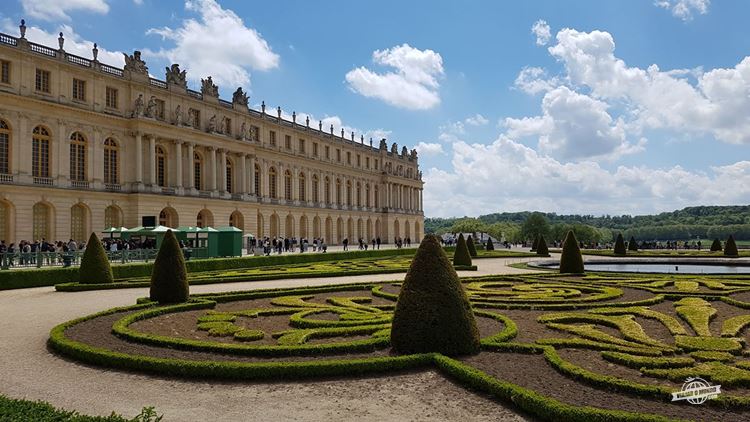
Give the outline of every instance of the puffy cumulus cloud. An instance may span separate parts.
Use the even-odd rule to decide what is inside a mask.
[[[481,126],[485,125],[490,121],[482,115],[478,113],[473,116],[471,116],[465,119],[465,123],[472,126]]]
[[[159,35],[164,39],[174,42],[174,47],[170,49],[161,49],[157,51],[145,50],[144,54],[164,59],[170,63],[178,63],[188,70],[187,77],[195,82],[210,75],[218,85],[233,89],[238,86],[248,85],[250,81],[249,69],[265,71],[278,67],[279,57],[257,30],[246,26],[241,18],[231,10],[222,8],[215,0],[187,0],[184,5],[187,11],[199,14],[199,19],[184,19],[181,27],[173,28],[167,27],[150,29],[147,33]]]
[[[596,157],[616,158],[624,154],[642,151],[644,141],[635,145],[628,142],[624,123],[622,119],[613,119],[607,111],[608,107],[606,103],[573,91],[567,87],[561,86],[546,93],[542,101],[542,116],[528,117],[520,119],[507,118],[504,123],[508,130],[507,135],[512,138],[534,136],[538,136],[539,150],[548,155],[566,160]]]
[[[30,17],[48,21],[69,21],[71,18],[68,13],[74,11],[83,11],[101,14],[106,14],[109,10],[109,6],[105,0],[21,0],[22,7],[25,15]]]
[[[67,25],[59,25],[55,31],[50,32],[35,26],[27,26],[26,38],[31,41],[40,44],[52,47],[56,49],[58,45],[59,32],[63,32],[65,40],[64,49],[68,52],[86,58],[93,58],[92,53],[94,42],[85,39],[75,32],[71,26]],[[124,57],[122,52],[108,50],[98,45],[98,60],[103,63],[118,67],[124,67]],[[3,18],[0,22],[3,32],[10,33],[18,30],[17,24],[11,21],[7,18]]]
[[[653,3],[659,7],[670,10],[673,16],[677,17],[684,21],[690,21],[693,17],[693,13],[706,14],[710,4],[710,0],[657,0]]]
[[[531,31],[536,37],[536,45],[541,46],[546,45],[549,41],[551,37],[551,32],[550,27],[545,20],[540,19],[535,22],[532,26]]]
[[[549,78],[545,69],[537,67],[524,67],[514,81],[514,87],[532,95],[551,90],[561,83],[557,77]]]
[[[461,141],[454,143],[451,170],[431,168],[425,174],[425,211],[428,216],[442,217],[479,214],[479,210],[517,211],[535,209],[553,212],[631,214],[659,212],[696,204],[734,204],[750,202],[750,161],[741,161],[731,165],[715,167],[706,172],[693,172],[678,166],[665,169],[621,166],[609,171],[593,161],[565,163],[538,152],[502,135],[491,144],[471,144]]]
[[[652,65],[645,69],[629,66],[614,54],[615,44],[611,34],[602,31],[580,32],[573,29],[563,29],[556,36],[557,43],[548,51],[564,65],[567,79],[575,86],[588,88],[592,96],[601,100],[622,103],[628,113],[633,116],[633,128],[647,128],[668,129],[685,133],[709,134],[722,141],[738,144],[750,144],[750,98],[747,94],[750,90],[750,57],[745,58],[732,68],[719,68],[706,71],[661,71],[657,65]],[[696,77],[692,84],[687,75]]]
[[[376,50],[372,56],[373,62],[380,65],[392,67],[396,70],[380,74],[363,66],[353,69],[346,74],[345,79],[352,91],[370,98],[377,98],[397,107],[414,110],[421,110],[433,108],[440,103],[439,88],[439,78],[444,74],[442,58],[440,54],[428,49],[422,50],[412,47],[408,43],[385,50]]]
[[[436,143],[431,143],[419,142],[415,148],[420,155],[439,155],[444,153],[443,149],[442,144]]]

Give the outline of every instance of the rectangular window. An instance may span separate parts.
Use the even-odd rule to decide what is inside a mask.
[[[303,139],[299,139],[299,148],[298,148],[300,153],[305,153],[305,140]]]
[[[346,154],[347,160],[347,164],[350,165],[351,165],[351,152],[347,151]]]
[[[45,70],[40,69],[36,69],[35,87],[36,91],[40,92],[49,93],[50,91],[50,72]]]
[[[79,79],[73,78],[73,90],[72,94],[74,100],[85,101],[85,81]]]
[[[287,149],[291,149],[292,147],[291,139],[292,139],[290,135],[285,135],[285,148]]]
[[[156,106],[156,113],[155,117],[160,120],[164,120],[165,112],[165,103],[163,100],[157,99],[155,100]]]
[[[232,122],[230,118],[226,118],[226,122],[225,133],[227,135],[231,135],[232,131]]]
[[[272,146],[276,146],[276,132],[274,131],[270,131],[269,134],[269,144]]]
[[[200,121],[201,123],[200,116],[200,110],[195,109],[191,109],[191,111],[189,111],[193,113],[193,128],[198,129],[200,129]]]
[[[253,141],[258,142],[259,142],[259,134],[260,128],[257,126],[252,126],[252,137]]]
[[[318,144],[319,143],[315,142],[313,144],[313,156],[316,157],[318,156]]]
[[[105,103],[107,108],[118,109],[118,90],[115,88],[107,86],[106,89],[106,101]]]
[[[370,157],[366,157],[365,160],[367,170],[368,169],[370,169]]]
[[[377,171],[379,168],[379,164],[377,159],[375,159],[374,162],[374,166]]]
[[[357,167],[361,167],[361,158],[360,154],[357,154],[356,158],[357,166]]]
[[[340,162],[341,162],[341,151],[340,149],[336,149],[336,153],[337,161]]]
[[[10,62],[5,60],[1,60],[0,63],[0,82],[6,84],[10,84]]]
[[[330,148],[327,144],[325,147],[325,157],[326,159],[330,159]]]

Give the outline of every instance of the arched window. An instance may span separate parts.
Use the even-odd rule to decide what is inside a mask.
[[[105,208],[105,229],[108,229],[114,227],[118,228],[122,226],[121,214],[119,209],[115,206],[111,205]]]
[[[375,186],[374,187],[374,207],[377,208],[379,207],[379,189],[377,185]]]
[[[206,221],[206,217],[203,211],[202,211],[198,213],[196,221],[196,226],[200,228],[201,228],[205,227]]]
[[[173,208],[165,208],[160,211],[159,217],[159,225],[173,228],[178,226],[178,220],[176,212]]]
[[[319,202],[319,179],[317,175],[313,175],[312,180],[312,200],[315,204]]]
[[[50,171],[49,165],[50,149],[50,142],[51,138],[47,129],[41,126],[38,126],[33,129],[32,148],[32,173],[33,177],[41,177],[45,178],[49,177]]]
[[[50,230],[51,211],[49,206],[43,203],[36,203],[33,207],[32,212],[33,216],[32,217],[33,236],[34,240],[51,239]]]
[[[233,173],[233,162],[227,159],[226,162],[226,184],[225,188],[227,192],[232,193],[232,185],[233,179],[232,181]]]
[[[76,241],[86,241],[85,233],[87,232],[86,221],[86,211],[87,211],[83,205],[78,204],[71,207],[70,232],[71,230],[70,238]]]
[[[277,176],[276,169],[272,166],[269,170],[269,197],[275,199],[277,198]]]
[[[199,190],[203,190],[202,177],[202,157],[198,153],[194,153],[193,162],[193,182],[195,189]]]
[[[346,186],[346,205],[351,206],[352,206],[352,186],[351,181],[347,181]]]
[[[358,182],[357,181],[356,188],[356,203],[357,207],[361,207],[362,206],[361,197],[361,184]]]
[[[307,200],[306,195],[306,178],[304,173],[300,173],[299,175],[298,184],[299,200],[301,201],[305,201]]]
[[[73,132],[70,137],[70,180],[75,181],[86,181],[86,138],[79,132]]]
[[[291,172],[287,170],[285,173],[284,181],[285,197],[286,200],[292,200],[292,177]]]
[[[254,189],[255,193],[259,198],[261,195],[261,175],[260,166],[257,164],[255,164],[254,169]]]
[[[104,143],[104,184],[119,184],[119,148],[117,142],[111,138],[107,138]]]
[[[10,174],[11,171],[10,166],[10,139],[11,133],[9,127],[5,121],[0,120],[0,174]]]
[[[371,203],[370,198],[370,186],[371,185],[367,184],[365,186],[365,206],[369,208]]]
[[[340,179],[337,178],[336,181],[336,203],[337,205],[341,205],[342,204],[341,189],[341,183]]]
[[[331,202],[330,180],[326,175],[324,182],[324,199],[326,204],[330,204]]]
[[[156,181],[157,185],[162,187],[166,187],[167,162],[166,159],[167,159],[166,154],[164,150],[161,146],[156,146]]]

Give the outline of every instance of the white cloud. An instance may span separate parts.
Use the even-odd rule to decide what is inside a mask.
[[[145,50],[144,54],[165,59],[171,63],[178,63],[188,70],[187,77],[194,82],[211,75],[218,86],[233,89],[238,86],[247,86],[250,81],[249,69],[265,71],[278,67],[279,57],[271,48],[258,31],[245,25],[242,19],[231,10],[222,8],[215,0],[186,0],[185,5],[186,10],[200,14],[200,19],[185,19],[180,27],[176,28],[167,27],[150,29],[147,33],[160,35],[165,39],[175,42],[174,48],[155,51]]]
[[[485,125],[490,121],[482,115],[478,113],[473,116],[469,117],[465,119],[465,123],[469,125],[476,126],[481,126]]]
[[[558,86],[560,82],[558,78],[549,78],[545,69],[537,67],[524,67],[519,74],[514,82],[514,87],[532,95],[548,91]]]
[[[411,47],[408,43],[385,50],[376,50],[372,56],[374,63],[385,66],[389,66],[397,70],[384,73],[374,72],[364,66],[356,68],[348,72],[345,78],[351,90],[366,97],[380,99],[391,105],[402,108],[414,110],[421,110],[433,108],[440,103],[438,78],[444,74],[441,55],[431,50],[421,50]]]
[[[93,58],[92,53],[94,42],[84,39],[75,32],[73,28],[67,25],[59,25],[55,31],[49,32],[35,26],[31,26],[27,27],[26,38],[33,42],[51,47],[56,49],[58,46],[59,31],[63,33],[65,39],[64,48],[67,52],[86,58]],[[103,63],[118,67],[124,67],[124,58],[122,52],[108,50],[98,45],[98,60]],[[1,22],[3,32],[10,33],[15,30],[18,30],[17,25],[5,17]]]
[[[508,130],[507,135],[513,138],[538,135],[539,150],[548,155],[563,159],[576,159],[596,157],[616,158],[623,154],[637,152],[643,150],[643,144],[633,145],[628,142],[623,119],[613,119],[608,112],[606,103],[573,91],[565,86],[561,86],[545,94],[542,103],[542,116],[518,119],[509,118],[504,122]]]
[[[71,18],[68,13],[74,11],[83,11],[101,14],[106,14],[109,10],[109,6],[105,0],[21,0],[22,7],[25,15],[29,17],[49,21],[69,21]]]
[[[546,45],[549,41],[551,37],[551,32],[550,27],[545,20],[540,19],[535,22],[532,27],[531,31],[536,37],[536,45],[541,46]]]
[[[708,8],[710,4],[710,0],[656,0],[654,4],[659,7],[670,10],[673,16],[677,17],[684,21],[688,21],[692,20],[694,12],[701,14],[705,14],[708,12]]]
[[[444,152],[442,145],[438,143],[431,143],[419,142],[415,148],[420,155],[436,155],[443,154]]]
[[[143,0],[133,0],[133,2],[135,5],[139,5],[139,6],[143,4]]]
[[[703,72],[691,72],[696,80],[693,84],[683,71],[661,71],[657,65],[652,65],[645,69],[630,66],[614,55],[615,44],[611,34],[602,31],[580,32],[573,29],[563,29],[557,35],[557,44],[549,48],[549,52],[565,65],[566,78],[574,87],[583,87],[590,90],[592,97],[605,101],[621,104],[632,118],[632,126],[637,130],[648,128],[667,129],[683,133],[710,134],[722,141],[738,144],[750,144],[750,83],[750,57],[745,58],[733,68],[718,68]]]
[[[457,142],[453,145],[452,170],[431,168],[425,174],[425,209],[427,215],[438,217],[481,214],[480,210],[495,211],[517,211],[534,209],[564,213],[586,213],[636,214],[666,211],[697,204],[736,204],[750,202],[750,161],[741,161],[731,165],[714,167],[706,172],[689,171],[679,166],[663,169],[640,166],[634,167],[621,166],[611,171],[592,161],[565,163],[551,158],[502,135],[490,145]]]

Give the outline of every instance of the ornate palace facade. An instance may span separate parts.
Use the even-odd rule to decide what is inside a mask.
[[[0,33],[0,239],[10,242],[45,238],[49,240],[86,239],[88,233],[111,227],[142,225],[142,217],[153,217],[157,223],[171,227],[232,225],[257,236],[324,238],[329,244],[379,237],[387,243],[398,237],[420,240],[423,234],[422,183],[416,152],[380,141],[377,145],[351,134],[335,133],[333,127],[323,128],[321,122],[297,121],[296,114],[288,121],[279,108],[267,111],[264,103],[259,111],[249,108],[247,95],[238,87],[231,102],[220,99],[210,76],[203,81],[200,93],[187,88],[185,73],[176,64],[166,69],[166,81],[151,78],[139,52],[126,56],[123,70],[98,62],[96,45],[92,46],[93,60],[66,53],[62,33],[57,49],[27,41],[23,21],[19,38]]]

